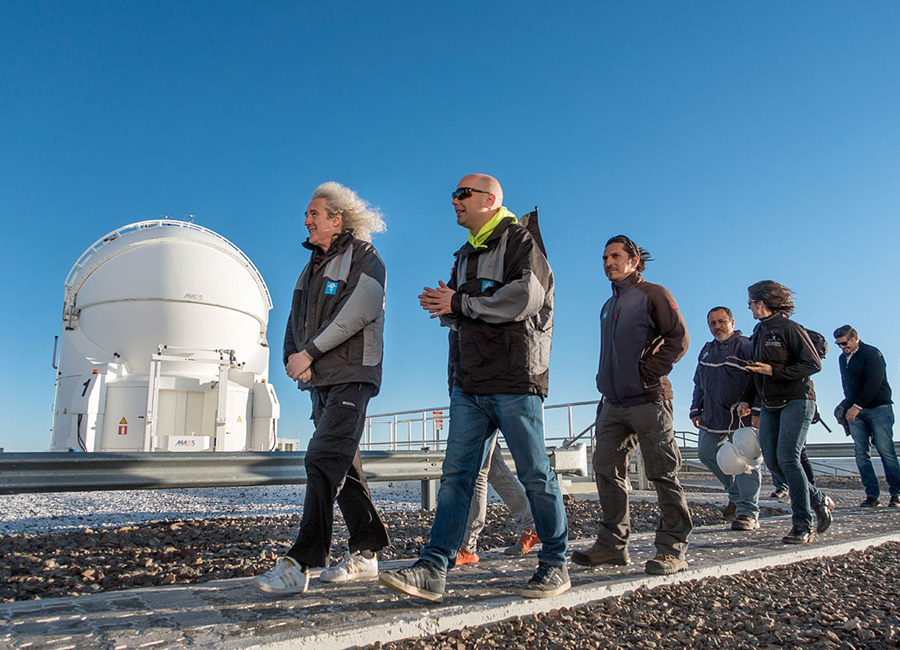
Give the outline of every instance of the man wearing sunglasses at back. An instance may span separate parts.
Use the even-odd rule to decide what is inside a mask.
[[[554,280],[537,228],[535,212],[520,221],[504,207],[501,184],[491,176],[474,174],[465,176],[451,196],[458,224],[468,229],[468,242],[457,251],[449,283],[425,289],[419,297],[422,308],[450,329],[449,381],[450,385],[450,426],[438,502],[429,542],[411,568],[380,572],[380,582],[393,590],[432,601],[442,600],[448,569],[452,568],[464,538],[475,478],[483,464],[494,432],[501,430],[532,508],[537,535],[542,542],[538,569],[521,592],[524,597],[545,598],[561,594],[571,587],[566,567],[568,526],[560,490],[547,456],[543,434],[543,400],[548,390],[548,369],[553,321]]]

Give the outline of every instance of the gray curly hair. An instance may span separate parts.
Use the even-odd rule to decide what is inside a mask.
[[[343,221],[343,229],[352,231],[354,237],[370,243],[374,233],[384,232],[386,228],[382,213],[378,208],[370,206],[367,202],[359,197],[354,191],[339,183],[332,181],[320,184],[313,192],[311,199],[325,198],[327,211],[330,216],[341,213]]]

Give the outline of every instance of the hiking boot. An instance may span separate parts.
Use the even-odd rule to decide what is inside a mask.
[[[371,558],[365,557],[357,550],[352,554],[348,552],[340,563],[321,572],[320,579],[325,582],[336,583],[372,579],[378,576],[378,561],[375,555]]]
[[[776,489],[770,494],[770,498],[778,499],[782,499],[788,496],[788,491],[785,489]]]
[[[828,529],[833,521],[832,511],[835,509],[835,503],[831,497],[823,494],[820,504],[814,507],[817,520],[817,525],[816,530],[817,534],[822,534]]]
[[[309,570],[303,570],[298,562],[292,558],[286,556],[278,559],[275,566],[268,572],[251,580],[252,586],[263,592],[276,595],[297,594],[306,592],[309,581]]]
[[[888,507],[895,508],[900,508],[900,495],[892,495],[889,500]]]
[[[468,564],[473,564],[479,562],[479,556],[465,549],[460,549],[458,552],[455,564],[457,566]]]
[[[379,573],[379,581],[385,586],[397,592],[417,597],[434,602],[441,602],[445,588],[446,573],[430,562],[423,560],[417,560],[412,566],[404,569],[383,571]]]
[[[733,502],[729,502],[727,506],[721,510],[721,514],[723,519],[727,521],[733,519],[736,513],[737,505]]]
[[[504,553],[508,555],[524,555],[530,552],[536,544],[541,543],[536,532],[526,528],[515,543],[504,550]]]
[[[647,561],[645,565],[645,573],[655,575],[670,575],[687,569],[688,567],[686,560],[658,552],[655,558]]]
[[[731,529],[737,531],[748,531],[760,528],[760,525],[758,519],[747,515],[738,515],[731,524]]]
[[[813,542],[815,539],[815,534],[810,528],[802,528],[793,526],[789,534],[783,537],[782,541],[787,544],[804,544]]]
[[[877,498],[871,497],[867,497],[864,501],[860,503],[859,507],[866,508],[876,508],[881,506],[880,502]]]
[[[568,591],[571,587],[566,565],[551,565],[540,561],[538,569],[521,592],[522,596],[528,598],[549,598]]]
[[[599,544],[599,542],[595,542],[590,548],[584,551],[577,550],[572,553],[571,560],[578,565],[591,567],[592,566],[608,565],[625,566],[630,564],[630,558],[627,549],[621,551],[610,551]]]

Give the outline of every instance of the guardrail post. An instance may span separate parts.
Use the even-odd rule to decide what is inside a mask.
[[[438,480],[432,479],[423,479],[421,482],[421,510],[430,512],[435,510],[436,506],[438,486]],[[421,449],[426,452],[431,451],[430,447],[426,446]]]
[[[635,453],[634,460],[636,464],[638,481],[638,490],[649,490],[650,488],[649,481],[646,474],[644,462],[639,448]]]

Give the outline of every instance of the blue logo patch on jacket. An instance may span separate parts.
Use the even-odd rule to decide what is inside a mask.
[[[482,283],[481,287],[481,291],[484,292],[488,289],[493,287],[495,283],[494,281],[488,280],[483,280]]]
[[[337,290],[338,285],[338,281],[329,281],[325,283],[325,289],[324,293],[327,295],[335,295]]]

